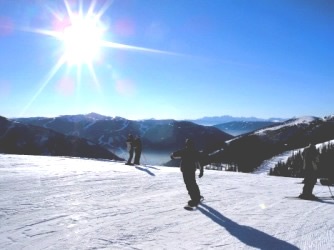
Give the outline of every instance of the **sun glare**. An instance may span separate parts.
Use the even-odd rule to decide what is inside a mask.
[[[85,18],[78,16],[71,20],[71,25],[65,28],[63,34],[63,40],[65,48],[64,56],[65,56],[67,62],[72,65],[75,64],[80,65],[84,63],[90,64],[99,57],[99,52],[101,44],[103,32],[102,28],[98,26],[94,19],[88,17]]]
[[[101,86],[94,68],[94,62],[99,59],[101,47],[116,49],[131,50],[141,52],[157,53],[171,55],[177,55],[179,54],[164,51],[140,47],[130,45],[120,44],[102,39],[104,34],[109,29],[104,24],[101,19],[112,3],[112,0],[106,0],[100,7],[99,11],[94,11],[98,4],[98,0],[92,0],[87,12],[83,14],[83,0],[79,0],[79,8],[72,8],[70,0],[64,0],[64,4],[66,8],[66,13],[59,13],[54,10],[50,9],[56,23],[60,23],[52,29],[31,28],[27,27],[21,30],[53,37],[62,43],[63,49],[63,53],[47,75],[37,92],[23,110],[21,117],[34,101],[54,77],[62,66],[67,63],[69,71],[74,66],[77,70],[77,79],[75,84],[80,87],[81,75],[82,70],[88,70],[95,85],[97,90],[101,92]],[[62,25],[66,23],[65,27]],[[87,67],[82,67],[84,65]]]

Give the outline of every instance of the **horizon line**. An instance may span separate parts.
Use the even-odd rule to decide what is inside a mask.
[[[88,113],[70,114],[58,115],[42,116],[44,115],[26,116],[7,116],[9,117],[3,116],[4,117],[9,119],[34,118],[56,118],[66,116],[81,116],[79,115],[86,116],[92,114],[103,116],[109,118],[122,118],[128,120],[138,121],[143,120],[165,120],[186,121],[195,121],[207,118],[209,119],[216,118],[220,118],[227,117],[241,119],[246,119],[250,121],[255,120],[253,121],[260,120],[273,120],[271,119],[287,120],[295,118],[308,117],[316,117],[321,118],[326,117],[331,115],[320,116],[308,115],[303,115],[288,117],[270,117],[266,118],[253,116],[240,116],[226,115],[222,115],[204,116],[196,118],[184,118],[180,119],[174,118],[153,118],[155,117],[146,118],[130,119],[123,116],[115,115],[106,115],[95,112],[90,112]],[[2,116],[1,113],[0,116]]]

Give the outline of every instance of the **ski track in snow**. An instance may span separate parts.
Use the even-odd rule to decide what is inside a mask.
[[[105,144],[103,141],[103,139],[105,135],[103,135],[99,137],[98,141],[99,145],[101,145]]]
[[[92,121],[83,128],[86,129],[87,129],[94,125],[94,124],[98,121],[94,120]]]
[[[123,130],[128,127],[129,123],[129,121],[123,121],[122,127],[118,129],[113,131],[114,132],[118,132]]]
[[[55,118],[52,118],[52,120],[48,122],[43,125],[44,128],[48,128],[48,125],[52,123],[53,121],[54,123]]]
[[[206,201],[195,211],[187,211],[182,208],[189,199],[179,169],[156,166],[129,166],[115,162],[63,157],[0,155],[0,249],[299,249],[334,249],[334,221],[333,217],[334,201],[329,199],[321,202],[287,199],[283,197],[298,195],[302,189],[299,179],[206,170],[204,176],[198,182]],[[321,196],[329,196],[328,186],[315,185],[314,194]]]

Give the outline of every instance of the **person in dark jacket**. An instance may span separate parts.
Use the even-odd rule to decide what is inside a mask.
[[[317,199],[312,193],[315,185],[317,181],[317,167],[318,161],[317,152],[316,148],[314,144],[310,143],[310,145],[304,149],[303,154],[303,165],[305,173],[303,192],[299,196],[299,198],[312,200]]]
[[[129,153],[129,157],[127,162],[126,165],[134,165],[131,162],[133,157],[134,149],[134,139],[132,134],[129,134],[128,137],[127,141],[126,139],[127,149]]]
[[[134,163],[135,164],[139,165],[140,164],[140,160],[142,149],[142,144],[141,140],[139,136],[136,136],[135,140],[134,141],[134,150],[135,154]]]
[[[198,166],[199,166],[200,154],[196,149],[194,143],[190,138],[186,140],[185,148],[175,152],[171,154],[171,159],[181,159],[180,167],[183,177],[183,179],[191,199],[188,203],[189,206],[193,207],[198,205],[203,197],[201,196],[199,188],[196,182],[196,178],[195,173]],[[204,167],[200,166],[200,173],[199,177],[201,178],[203,175],[203,168]]]

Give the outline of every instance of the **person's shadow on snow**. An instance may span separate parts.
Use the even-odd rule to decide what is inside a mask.
[[[197,209],[216,223],[221,226],[225,228],[230,234],[234,236],[242,242],[247,245],[259,249],[286,249],[291,250],[300,249],[295,246],[289,243],[274,237],[256,229],[248,226],[241,225],[227,218],[217,211],[209,206],[202,203]]]
[[[152,176],[154,176],[156,175],[149,170],[148,169],[137,166],[135,168],[137,169],[145,172]]]

